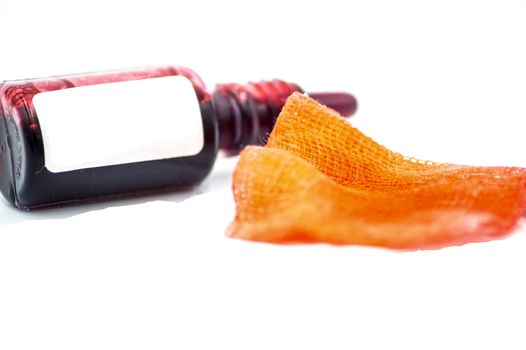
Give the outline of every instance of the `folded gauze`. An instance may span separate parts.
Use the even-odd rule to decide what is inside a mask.
[[[279,117],[266,147],[247,147],[242,153],[233,178],[233,188],[237,211],[235,219],[228,229],[228,235],[235,238],[276,243],[316,243],[373,245],[402,249],[434,248],[500,238],[511,232],[518,224],[526,206],[526,169],[510,167],[478,167],[419,161],[388,150],[353,127],[334,111],[299,93],[290,96]]]

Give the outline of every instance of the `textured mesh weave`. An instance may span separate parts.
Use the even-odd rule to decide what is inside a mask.
[[[506,167],[476,167],[419,161],[390,151],[354,128],[334,111],[296,92],[289,98],[280,115],[266,147],[248,147],[242,153],[234,174],[233,187],[237,210],[236,216],[228,231],[228,236],[250,240],[279,243],[322,242],[337,244],[351,244],[372,245],[404,249],[434,248],[493,239],[506,235],[517,225],[526,207],[526,169]]]

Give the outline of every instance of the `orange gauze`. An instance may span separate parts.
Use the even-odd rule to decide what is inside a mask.
[[[230,237],[256,241],[279,243],[323,243],[371,245],[403,249],[434,248],[489,240],[502,237],[516,227],[526,207],[526,170],[521,168],[503,167],[477,167],[418,161],[393,152],[380,145],[353,127],[334,111],[299,93],[295,93],[289,98],[280,115],[266,147],[248,147],[242,152],[233,176],[233,188],[237,211],[235,219],[227,231]]]

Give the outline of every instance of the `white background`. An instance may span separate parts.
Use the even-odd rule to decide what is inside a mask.
[[[0,349],[322,349],[411,348],[420,349],[475,348],[525,349],[526,289],[523,282],[526,259],[526,232],[520,230],[506,240],[423,252],[399,253],[371,248],[316,246],[282,247],[229,240],[222,235],[235,212],[229,182],[235,159],[220,159],[213,174],[196,191],[22,214],[1,201],[0,207]],[[183,64],[193,68],[209,83],[280,78],[296,82],[308,90],[349,90],[359,98],[360,108],[352,123],[387,147],[418,158],[478,165],[526,165],[526,48],[526,3],[522,1],[327,1],[308,2],[262,1],[258,2],[210,1],[30,1],[2,0],[0,7],[1,41],[0,80],[159,64]]]

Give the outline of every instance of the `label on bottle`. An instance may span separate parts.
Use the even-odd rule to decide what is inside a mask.
[[[39,93],[34,96],[33,102],[39,121],[42,133],[45,156],[45,165],[48,170],[55,173],[88,168],[188,156],[195,155],[201,151],[204,145],[203,125],[199,102],[191,82],[184,76],[168,76],[162,77],[78,87]]]

